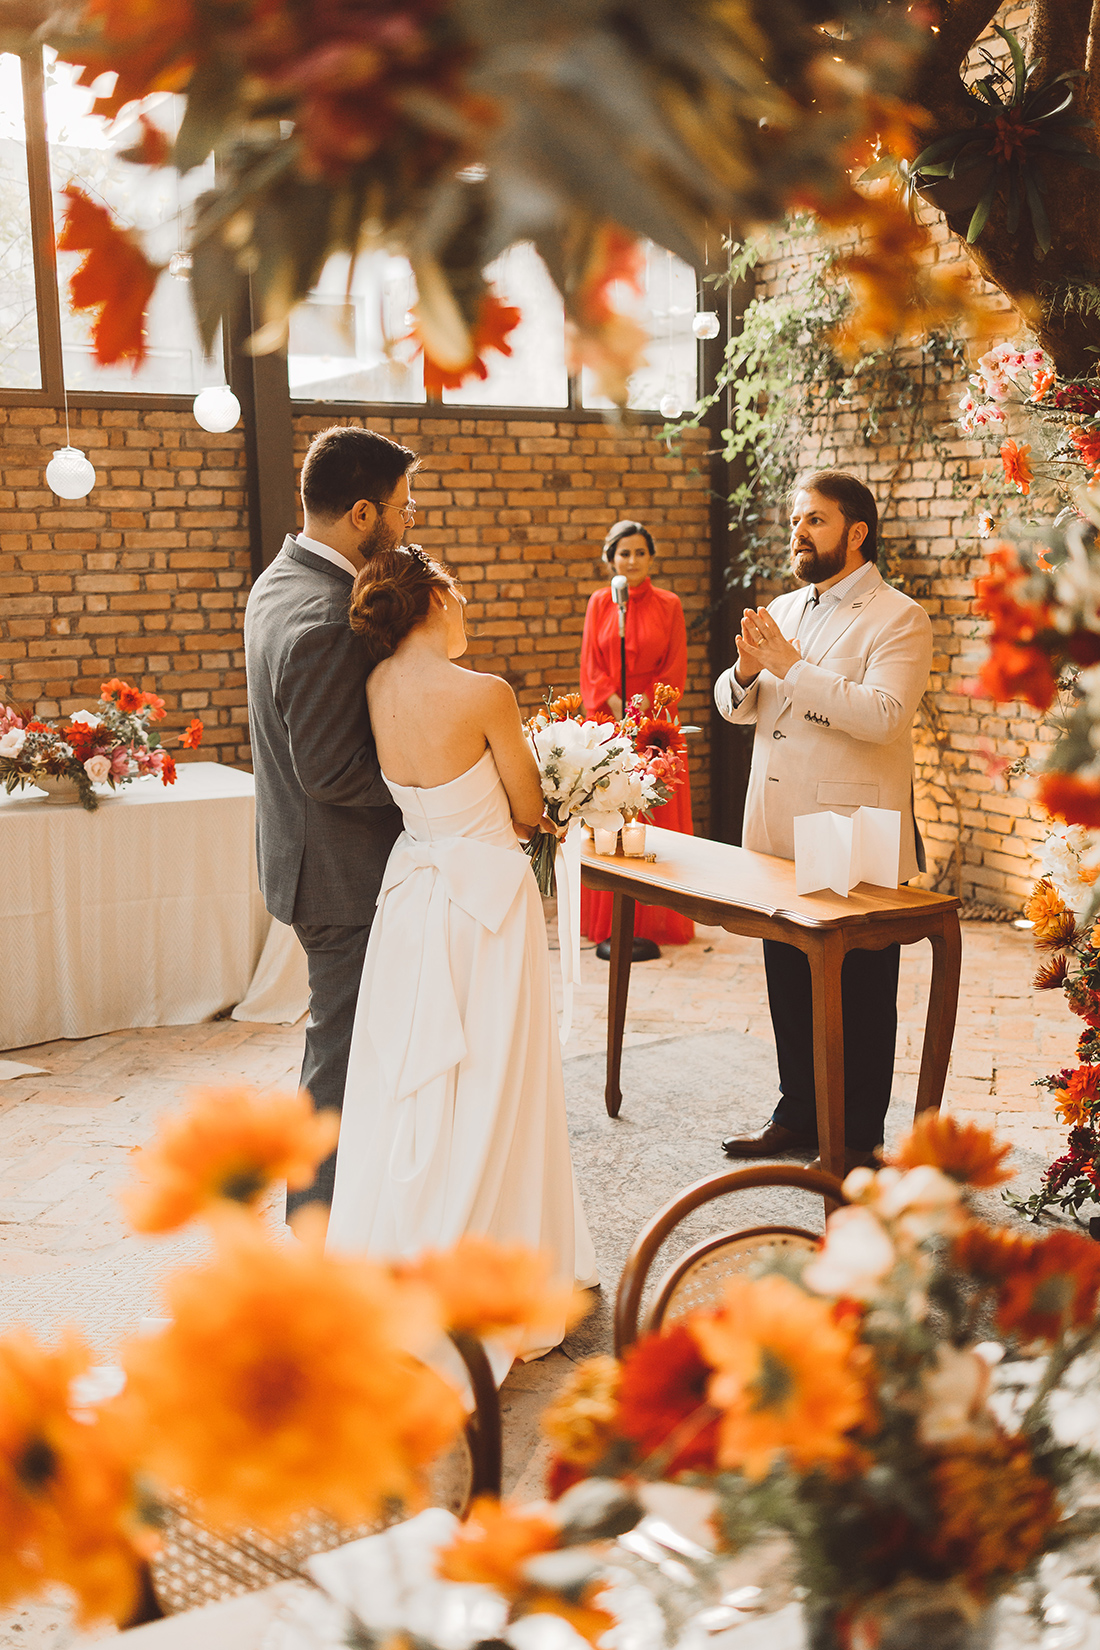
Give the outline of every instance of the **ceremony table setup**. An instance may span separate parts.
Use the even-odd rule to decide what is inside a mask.
[[[273,922],[264,908],[256,878],[254,839],[254,782],[250,774],[213,761],[183,763],[170,787],[153,774],[113,793],[100,785],[97,810],[59,806],[34,788],[0,796],[0,916],[9,958],[0,1013],[0,1047],[14,1049],[62,1038],[80,1038],[129,1027],[194,1023],[235,1008],[242,1019],[297,1020],[307,1006],[304,958],[290,929]]]

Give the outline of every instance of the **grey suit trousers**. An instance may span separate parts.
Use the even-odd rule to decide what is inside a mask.
[[[294,923],[294,930],[307,955],[310,1001],[300,1085],[309,1091],[315,1108],[341,1112],[354,1019],[370,926]],[[331,1206],[336,1160],[335,1152],[319,1165],[312,1187],[288,1192],[287,1217],[308,1202],[319,1202]]]

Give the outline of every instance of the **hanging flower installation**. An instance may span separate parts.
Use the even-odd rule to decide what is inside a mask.
[[[540,254],[565,303],[572,367],[589,366],[601,391],[621,403],[648,341],[642,328],[618,306],[613,289],[630,280],[644,238],[697,265],[717,225],[740,234],[808,203],[830,227],[867,232],[854,282],[881,325],[912,321],[914,294],[938,289],[941,302],[966,304],[962,293],[920,262],[925,239],[900,205],[852,187],[850,171],[883,132],[911,153],[914,112],[904,103],[905,80],[933,36],[923,14],[841,0],[827,29],[813,0],[792,0],[779,12],[688,0],[675,7],[675,27],[646,0],[578,7],[568,0],[518,7],[501,0],[380,0],[368,7],[258,0],[213,6],[178,0],[153,8],[141,0],[31,0],[3,27],[6,50],[30,49],[45,38],[89,87],[109,70],[118,77],[95,107],[107,119],[153,93],[180,93],[187,106],[174,142],[147,119],[128,159],[188,172],[218,151],[218,180],[199,203],[190,238],[191,290],[206,343],[251,293],[257,351],[283,345],[291,309],[309,293],[330,253],[382,248],[408,255],[416,280],[415,330],[424,350],[429,394],[484,373],[486,348],[507,354],[515,313],[482,273],[509,246],[529,241]],[[96,308],[100,360],[141,359],[142,314],[159,271],[131,238],[75,194],[63,244],[89,254],[78,301]]]

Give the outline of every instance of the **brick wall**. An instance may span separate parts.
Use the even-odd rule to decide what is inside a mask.
[[[974,579],[986,566],[979,530],[981,477],[1000,463],[985,456],[982,445],[958,434],[954,409],[967,376],[964,368],[955,384],[925,391],[927,419],[947,436],[941,447],[927,441],[909,451],[898,421],[885,420],[880,434],[865,442],[857,405],[835,410],[809,433],[804,452],[805,464],[839,465],[861,476],[874,491],[879,504],[883,539],[907,545],[902,584],[922,602],[932,619],[935,649],[929,696],[917,731],[917,815],[930,857],[924,884],[954,893],[956,843],[962,858],[961,890],[965,899],[1018,909],[1033,884],[1036,849],[1050,828],[1046,814],[1029,801],[1027,779],[1003,779],[997,762],[1037,761],[1052,739],[1030,707],[1020,704],[994,706],[968,692],[984,653],[984,624],[972,613]],[[757,296],[775,298],[796,285],[805,251],[781,242],[774,258],[757,269]],[[999,292],[984,285],[980,290],[995,318],[994,339],[1021,336],[1022,322]],[[958,245],[936,213],[922,206],[922,216],[932,228],[934,258],[945,263],[964,262]],[[1026,33],[1027,6],[1003,6],[998,20]],[[989,33],[989,47],[1000,56],[1006,49]]]
[[[71,443],[84,448],[97,469],[98,483],[88,500],[59,504],[44,483],[44,469],[54,448],[65,444],[63,418],[49,409],[0,408],[0,696],[29,704],[41,715],[65,714],[94,699],[105,676],[122,675],[165,696],[169,729],[200,715],[208,729],[200,755],[246,766],[249,758],[241,621],[250,583],[242,433],[208,434],[186,413],[151,408],[72,412]],[[414,448],[423,457],[415,488],[420,509],[415,536],[454,567],[467,590],[472,666],[506,676],[528,709],[550,689],[576,686],[585,603],[604,576],[598,550],[609,525],[626,514],[649,524],[662,554],[656,581],[680,594],[689,625],[706,614],[709,598],[708,498],[701,433],[673,457],[644,424],[619,430],[602,422],[555,416],[545,422],[428,415],[371,419],[372,426]],[[689,685],[683,719],[709,726],[709,685],[706,624],[689,632]],[[697,830],[708,824],[707,739],[692,742],[692,795]],[[314,434],[334,419],[300,415],[294,419],[298,462]]]

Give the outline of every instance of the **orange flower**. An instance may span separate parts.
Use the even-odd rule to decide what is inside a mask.
[[[141,705],[150,709],[150,721],[155,722],[162,720],[166,713],[164,699],[155,694],[147,692],[141,692]]]
[[[93,112],[112,117],[130,102],[157,91],[181,92],[188,84],[197,59],[199,47],[199,25],[193,0],[85,0],[81,22],[91,25],[82,39],[78,61],[85,66],[76,84],[90,86],[104,71],[116,70],[118,77],[110,93],[97,98]],[[91,42],[96,35],[103,42],[98,47]]]
[[[138,1597],[138,1564],[158,1545],[152,1529],[143,1522],[123,1439],[108,1420],[74,1418],[70,1385],[91,1363],[91,1353],[75,1334],[69,1334],[58,1348],[42,1348],[22,1329],[0,1339],[0,1600],[6,1603],[41,1594],[50,1584],[63,1583],[76,1594],[81,1624],[109,1618],[121,1623],[131,1614]]]
[[[975,1221],[965,1227],[952,1244],[952,1260],[961,1270],[982,1281],[1001,1282],[1009,1275],[1029,1265],[1033,1240],[1008,1228],[990,1226],[983,1222]]]
[[[1040,941],[1059,941],[1067,937],[1072,937],[1076,924],[1058,891],[1048,878],[1042,878],[1035,886],[1024,907],[1024,917],[1033,924],[1034,937]],[[1067,917],[1069,921],[1069,930],[1067,936]]]
[[[687,1323],[714,1371],[707,1397],[720,1414],[718,1464],[758,1480],[785,1457],[795,1470],[843,1469],[854,1455],[849,1433],[870,1421],[871,1405],[858,1357],[856,1325],[851,1321],[835,1322],[830,1304],[811,1298],[785,1277],[731,1277],[726,1284],[723,1307],[716,1314],[694,1316]]]
[[[492,292],[486,292],[481,299],[476,323],[472,332],[469,358],[454,368],[441,365],[430,354],[427,342],[422,340],[424,359],[424,380],[426,392],[430,399],[440,400],[443,389],[458,389],[468,378],[487,379],[489,370],[481,356],[489,347],[508,357],[513,353],[507,337],[518,325],[522,317],[519,309],[504,305]]]
[[[1056,380],[1056,372],[1047,370],[1040,370],[1034,375],[1030,400],[1037,403],[1042,400]]]
[[[961,1574],[973,1591],[981,1596],[995,1579],[1019,1574],[1045,1549],[1050,1532],[1060,1519],[1060,1511],[1052,1484],[1034,1471],[1028,1440],[997,1435],[979,1445],[960,1449],[938,1460],[931,1471],[940,1516],[930,1545],[932,1555],[952,1573]]]
[[[204,732],[204,724],[198,718],[193,718],[186,729],[180,736],[180,745],[187,748],[197,748],[202,740]]]
[[[1058,954],[1039,967],[1032,981],[1032,988],[1042,990],[1060,988],[1064,983],[1068,974],[1068,961],[1064,954]],[[1096,942],[1094,938],[1089,942],[1095,946]],[[1093,929],[1094,936],[1097,929]]]
[[[100,685],[99,694],[100,699],[113,699],[118,708],[129,716],[132,712],[141,710],[142,706],[146,704],[151,696],[140,692],[128,682],[120,681],[117,676],[112,676],[110,682],[104,682]],[[157,701],[158,705],[164,703],[163,699]]]
[[[998,546],[991,549],[987,556],[989,571],[975,579],[975,610],[993,621],[993,639],[1000,642],[1032,643],[1041,632],[1050,628],[1052,621],[1049,607],[1043,602],[1021,600],[1029,575],[1010,546]]]
[[[177,772],[176,764],[171,755],[165,752],[160,770],[162,784],[166,786],[175,783]]]
[[[146,356],[145,314],[160,272],[146,257],[134,236],[117,225],[107,210],[92,201],[72,183],[63,191],[68,201],[57,243],[59,250],[82,252],[86,255],[69,280],[69,300],[74,311],[97,311],[92,327],[92,339],[96,360],[104,366],[131,358],[136,369]]]
[[[335,1148],[339,1130],[339,1115],[331,1111],[314,1111],[307,1092],[262,1094],[243,1088],[196,1091],[186,1111],[163,1118],[153,1142],[138,1155],[136,1167],[145,1184],[123,1195],[133,1229],[152,1234],[174,1230],[219,1203],[232,1202],[253,1206],[274,1182],[285,1179],[293,1190],[310,1185],[317,1165]]]
[[[1056,1231],[1030,1245],[1024,1265],[1013,1268],[1000,1286],[996,1321],[1007,1333],[1015,1333],[1024,1344],[1035,1340],[1054,1341],[1068,1326],[1079,1327],[1092,1323],[1100,1290],[1100,1247],[1092,1239],[1067,1231]]]
[[[422,1468],[451,1443],[465,1418],[457,1393],[411,1354],[432,1344],[440,1330],[438,1308],[428,1292],[393,1280],[385,1268],[365,1259],[345,1259],[324,1253],[325,1218],[308,1209],[296,1225],[299,1242],[274,1242],[243,1213],[217,1222],[215,1260],[176,1273],[166,1289],[171,1325],[156,1337],[129,1340],[120,1351],[128,1386],[114,1406],[151,1471],[202,1504],[204,1518],[219,1527],[255,1526],[278,1531],[304,1510],[318,1508],[349,1524],[376,1516],[388,1500],[420,1500]]]
[[[662,1466],[661,1476],[670,1478],[687,1471],[715,1471],[718,1440],[718,1418],[707,1402],[708,1381],[713,1373],[700,1354],[697,1339],[684,1325],[674,1325],[666,1333],[644,1336],[625,1353],[619,1397],[619,1431],[634,1442],[643,1458],[662,1451],[669,1443],[677,1446],[668,1462]]]
[[[1021,494],[1028,495],[1033,477],[1030,461],[1030,444],[1018,445],[1014,440],[1009,439],[1001,444],[1000,452],[1006,481],[1014,483]]]
[[[586,1588],[575,1603],[530,1581],[525,1573],[526,1561],[559,1548],[559,1534],[555,1525],[529,1509],[504,1507],[488,1497],[476,1499],[451,1545],[439,1554],[438,1572],[447,1581],[489,1585],[511,1601],[513,1617],[537,1613],[559,1614],[593,1645],[614,1625],[614,1618],[591,1602],[604,1584],[598,1581]]]
[[[1075,426],[1070,432],[1070,439],[1084,465],[1094,474],[1100,469],[1100,430],[1093,428],[1087,429]]]
[[[999,1185],[1013,1178],[1014,1171],[1003,1168],[1003,1161],[1011,1152],[1011,1145],[998,1143],[991,1132],[971,1123],[961,1123],[950,1115],[934,1110],[927,1110],[918,1117],[913,1129],[890,1159],[897,1166],[908,1169],[927,1164],[937,1168],[960,1183],[982,1188]]]
[[[1100,1065],[1084,1064],[1077,1067],[1069,1076],[1064,1083],[1054,1090],[1055,1106],[1061,1121],[1071,1128],[1082,1126],[1090,1121],[1100,1100]]]
[[[543,1411],[540,1420],[540,1431],[554,1445],[560,1460],[575,1466],[587,1468],[599,1462],[612,1444],[618,1411],[618,1394],[621,1370],[618,1360],[609,1356],[596,1356],[580,1361]]]
[[[1094,782],[1080,779],[1075,773],[1049,772],[1040,777],[1037,788],[1037,798],[1041,805],[1053,818],[1060,819],[1069,824],[1080,824],[1090,827],[1100,827],[1100,786]]]
[[[684,691],[661,681],[654,684],[652,700],[655,713],[659,715],[666,709],[670,717],[674,713]]]
[[[549,1255],[521,1246],[504,1246],[487,1237],[469,1232],[449,1251],[426,1251],[413,1262],[397,1264],[394,1275],[422,1282],[436,1293],[442,1304],[444,1320],[449,1330],[485,1337],[522,1329],[537,1330],[576,1322],[589,1310],[585,1297],[570,1284],[551,1281],[552,1260]]]
[[[998,703],[1020,699],[1041,710],[1047,709],[1053,701],[1057,690],[1056,679],[1046,654],[1036,646],[1019,646],[1010,642],[993,641],[990,654],[981,667],[978,679],[981,693]]]

